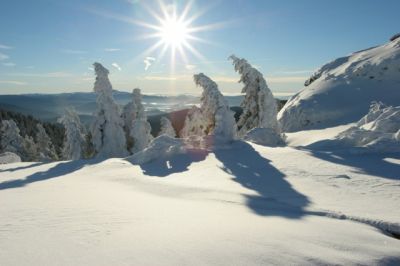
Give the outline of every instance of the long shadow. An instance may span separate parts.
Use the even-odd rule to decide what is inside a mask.
[[[161,158],[157,160],[147,163],[140,165],[144,175],[152,176],[165,177],[174,173],[188,171],[188,167],[193,163],[203,161],[207,157],[208,153],[206,150],[194,149],[190,149],[184,154],[182,154],[171,156],[171,158]]]
[[[294,219],[298,219],[305,215],[311,214],[303,209],[308,206],[310,202],[306,196],[296,191],[285,179],[285,175],[270,164],[270,161],[259,155],[252,146],[245,142],[237,141],[228,149],[215,149],[214,153],[217,159],[223,163],[223,170],[232,175],[234,181],[239,183],[244,187],[255,191],[259,195],[246,195],[246,199],[248,207],[257,214],[265,216],[281,216]]]
[[[17,188],[21,188],[26,186],[32,183],[43,181],[54,178],[60,177],[67,174],[74,172],[88,165],[97,163],[101,160],[93,159],[95,160],[79,160],[75,161],[61,162],[57,164],[53,167],[45,171],[39,172],[34,173],[22,179],[18,179],[6,181],[0,183],[0,190],[3,190]]]
[[[393,163],[387,160],[389,158],[400,159],[400,153],[387,153],[383,154],[379,153],[372,153],[363,148],[354,148],[350,149],[333,140],[326,140],[314,143],[305,147],[301,147],[300,149],[304,149],[310,151],[314,157],[337,164],[353,167],[360,173],[383,177],[383,178],[399,180],[400,178],[400,164]]]
[[[27,169],[38,166],[45,164],[47,163],[44,162],[36,162],[25,166],[21,166],[13,168],[2,169],[1,168],[0,173],[5,172],[11,172],[21,170]]]

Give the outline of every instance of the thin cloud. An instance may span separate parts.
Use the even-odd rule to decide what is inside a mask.
[[[0,49],[13,49],[13,47],[1,44],[0,45]]]
[[[104,51],[109,52],[116,52],[122,50],[118,48],[105,48]]]
[[[112,63],[111,65],[115,68],[119,70],[120,71],[123,69],[116,63]]]
[[[192,70],[196,69],[197,66],[195,65],[194,65],[189,64],[185,65],[185,68],[188,70]]]
[[[146,57],[143,62],[144,62],[145,66],[145,70],[146,72],[153,63],[156,59],[157,58],[151,57]]]
[[[9,56],[5,54],[1,53],[0,54],[0,61],[2,61],[10,58],[9,57]]]
[[[20,86],[24,85],[28,85],[26,84],[28,83],[19,81],[11,80],[0,80],[0,84],[16,85]]]
[[[10,76],[27,77],[31,77],[48,78],[59,78],[70,77],[73,75],[71,74],[72,73],[59,71],[59,72],[38,73],[11,73],[6,75]]]
[[[86,54],[87,52],[82,50],[78,50],[66,49],[62,49],[61,52],[68,54]]]
[[[16,64],[11,62],[5,62],[7,63],[2,63],[2,65],[8,67],[12,67],[16,66]]]

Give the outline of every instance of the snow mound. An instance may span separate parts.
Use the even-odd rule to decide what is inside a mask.
[[[174,155],[184,153],[185,151],[185,147],[184,143],[182,139],[177,139],[166,135],[162,135],[152,140],[146,149],[138,152],[127,158],[133,164],[138,164],[138,165],[147,163],[161,158],[165,158],[170,157]]]
[[[381,101],[391,105],[397,105],[400,101],[400,38],[398,38],[384,45],[356,52],[348,56],[339,58],[323,66],[306,81],[304,89],[291,98],[279,113],[278,118],[284,132],[293,132],[302,130],[308,128],[323,128],[358,121],[368,110],[369,106],[372,101]]]
[[[245,140],[248,141],[261,145],[274,147],[278,146],[282,146],[285,144],[284,137],[279,134],[274,130],[270,128],[255,128],[251,130],[247,132],[247,133],[244,137]]]
[[[366,148],[369,150],[379,152],[400,152],[400,106],[394,107],[390,106],[386,106],[382,103],[373,103],[368,114],[363,117],[356,125],[341,133],[337,137],[338,140],[344,144],[349,146]]]
[[[0,155],[0,164],[16,163],[21,162],[21,158],[16,154],[11,152],[5,152],[1,154]]]

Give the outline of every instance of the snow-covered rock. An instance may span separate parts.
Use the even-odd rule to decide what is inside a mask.
[[[184,141],[181,139],[174,138],[164,134],[156,138],[149,144],[147,148],[143,150],[136,153],[127,159],[134,164],[142,164],[150,162],[158,159],[162,159],[171,156],[185,152],[185,148]]]
[[[5,152],[1,154],[0,155],[0,164],[16,163],[21,162],[21,157],[16,154],[12,152]]]
[[[381,103],[373,103],[368,114],[363,117],[356,125],[346,130],[338,135],[337,138],[342,145],[359,148],[365,148],[370,151],[379,152],[400,152],[400,142],[399,138],[400,126],[400,106],[394,107],[385,105]]]
[[[315,127],[323,128],[331,126],[344,124],[357,121],[368,111],[369,106],[372,101],[381,101],[390,105],[397,105],[400,101],[400,39],[398,38],[384,45],[356,52],[347,56],[339,58],[323,66],[306,81],[304,89],[291,98],[279,113],[278,117],[284,132],[292,132]]]
[[[247,60],[238,58],[233,55],[229,57],[233,62],[235,70],[241,75],[240,82],[245,83],[241,93],[245,93],[245,97],[241,105],[243,112],[241,115],[237,124],[239,129],[238,135],[243,136],[250,130],[254,128],[269,128],[273,130],[278,134],[281,132],[277,120],[277,105],[271,91],[268,87],[266,81],[261,72],[247,62]]]

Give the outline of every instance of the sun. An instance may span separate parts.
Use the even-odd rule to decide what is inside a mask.
[[[170,62],[172,71],[177,61],[183,61],[183,64],[189,64],[189,55],[193,55],[197,60],[206,61],[204,56],[196,49],[194,43],[201,42],[210,44],[210,42],[204,40],[196,35],[198,32],[212,30],[215,25],[201,25],[193,26],[194,23],[201,15],[203,11],[193,12],[193,0],[189,0],[180,11],[176,4],[171,5],[167,5],[161,0],[157,1],[159,5],[156,9],[144,6],[151,16],[155,19],[157,23],[153,24],[145,22],[139,22],[138,24],[149,29],[151,32],[141,37],[156,39],[156,43],[141,54],[145,57],[150,56],[161,60],[169,50],[171,60]],[[156,55],[152,54],[158,50],[158,54]],[[156,12],[158,8],[160,12]]]
[[[164,44],[170,46],[174,48],[181,46],[187,42],[190,36],[189,33],[189,28],[187,24],[179,20],[175,17],[174,17],[164,20],[166,21],[161,22],[159,34],[161,39]]]

